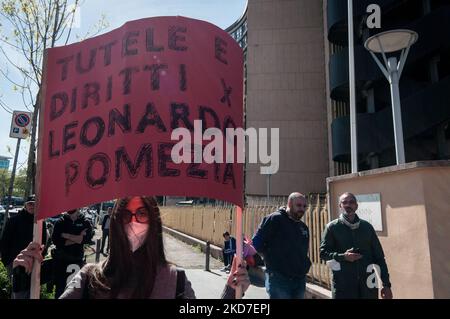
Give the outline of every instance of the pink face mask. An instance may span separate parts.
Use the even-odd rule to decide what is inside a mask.
[[[135,251],[144,244],[146,238],[149,225],[149,224],[145,223],[131,222],[125,225],[124,224],[125,232],[126,232],[130,245],[132,253],[133,252]]]

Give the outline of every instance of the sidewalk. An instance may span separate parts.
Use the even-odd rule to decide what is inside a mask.
[[[186,244],[178,240],[164,232],[164,241],[166,257],[169,261],[186,270],[186,275],[192,286],[198,299],[219,299],[229,275],[218,270],[223,267],[223,263],[215,258],[210,257],[210,271],[204,271],[206,255],[198,249],[192,246]],[[252,284],[245,294],[244,299],[267,299],[268,297],[264,287],[259,287]]]

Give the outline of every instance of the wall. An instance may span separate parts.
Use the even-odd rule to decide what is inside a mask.
[[[247,16],[248,29],[247,66],[247,94],[246,123],[247,127],[264,128],[280,128],[280,168],[277,174],[271,177],[271,195],[287,195],[296,190],[306,193],[325,192],[325,179],[328,175],[328,153],[325,70],[322,5],[321,1],[301,0],[249,0]],[[246,195],[266,195],[266,176],[260,174],[260,164],[249,164],[246,168]]]

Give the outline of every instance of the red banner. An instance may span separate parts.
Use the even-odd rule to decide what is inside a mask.
[[[171,156],[172,147],[179,142],[171,139],[172,131],[179,128],[187,128],[194,138],[195,120],[201,120],[202,128],[217,128],[224,132],[226,128],[243,127],[243,58],[241,48],[226,32],[209,23],[182,17],[157,17],[128,22],[122,27],[103,35],[74,44],[47,50],[44,77],[43,102],[40,116],[37,179],[37,210],[39,219],[55,215],[64,211],[116,198],[134,195],[155,195],[205,197],[227,201],[241,206],[243,202],[243,163],[174,163]],[[204,148],[209,142],[201,141]]]

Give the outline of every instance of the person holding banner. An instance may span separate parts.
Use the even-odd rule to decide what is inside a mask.
[[[303,194],[295,192],[289,195],[288,200],[287,207],[282,207],[277,211],[265,217],[262,221],[255,235],[252,240],[253,245],[258,252],[263,255],[266,265],[266,289],[271,299],[303,299],[306,288],[306,274],[308,273],[311,263],[308,257],[309,243],[309,231],[307,226],[301,220],[306,209],[306,198]]]
[[[75,275],[60,298],[65,299],[111,299],[115,298],[126,299],[184,299],[195,298],[195,294],[183,270],[179,269],[167,261],[164,253],[162,225],[159,209],[156,200],[152,197],[128,197],[117,200],[110,219],[110,255],[100,264],[87,264]],[[229,277],[221,298],[233,299],[235,295],[235,290],[239,285],[244,293],[250,284],[245,262],[238,266],[236,257]],[[30,270],[34,258],[39,258],[37,252],[35,243],[31,243],[27,249],[22,252],[22,258],[29,260],[27,265]]]
[[[73,271],[81,268],[84,263],[84,245],[90,243],[93,234],[91,223],[83,216],[77,208],[69,211],[61,216],[55,223],[54,230],[52,234],[52,240],[56,247],[52,252],[52,256],[54,260],[54,277],[56,289],[55,296],[57,298],[63,293],[67,283],[67,279]]]
[[[33,195],[28,197],[24,207],[18,214],[7,221],[3,236],[0,242],[0,247],[1,259],[7,270],[9,279],[13,274],[13,262],[15,258],[28,244],[33,238],[33,226],[34,216],[35,196]],[[13,299],[29,299],[29,290],[21,290],[19,291],[13,291],[12,296]],[[48,236],[47,237],[46,223],[44,222],[42,230],[42,241],[45,245]],[[46,244],[41,252],[44,257],[46,253]],[[29,285],[29,278],[27,278],[28,282]]]

